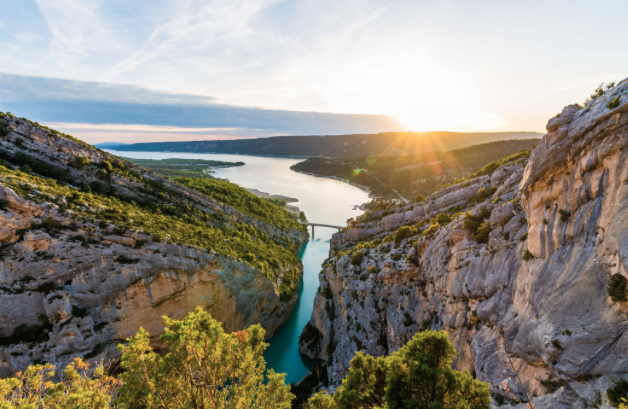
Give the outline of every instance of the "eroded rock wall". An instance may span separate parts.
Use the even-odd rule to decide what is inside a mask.
[[[459,354],[454,366],[475,374],[478,379],[490,383],[495,402],[532,399],[537,407],[568,408],[609,407],[605,392],[611,380],[628,374],[627,302],[612,302],[606,288],[613,273],[628,277],[625,267],[628,247],[628,83],[626,79],[584,108],[570,105],[548,123],[548,132],[532,153],[527,164],[513,163],[504,165],[489,175],[435,192],[424,204],[403,206],[381,220],[359,224],[333,236],[331,257],[325,264],[310,323],[320,332],[320,337],[303,337],[301,352],[327,360],[330,378],[336,386],[346,373],[351,358],[358,349],[373,355],[384,355],[396,350],[418,331],[426,329],[445,329]],[[455,220],[439,228],[431,237],[419,234],[399,241],[377,242],[402,226],[426,225],[421,230],[429,229],[427,220],[449,210]],[[486,244],[478,241],[464,225],[465,215],[455,213],[454,206],[476,215],[487,208],[490,233]],[[355,266],[350,258],[359,250],[365,257]],[[477,193],[482,188],[494,194],[480,201]],[[358,242],[371,244],[348,253]]]
[[[234,331],[259,322],[265,327],[269,336],[286,320],[296,301],[296,296],[287,302],[281,301],[274,284],[261,272],[240,261],[199,248],[150,241],[150,237],[128,232],[124,236],[56,214],[56,208],[47,204],[37,204],[20,198],[10,189],[0,185],[0,197],[9,203],[0,213],[0,231],[12,232],[53,218],[59,225],[54,230],[36,229],[27,231],[21,239],[10,241],[15,235],[7,234],[0,244],[0,338],[10,337],[18,325],[39,326],[44,315],[51,325],[48,341],[0,346],[0,376],[6,376],[40,360],[63,365],[78,356],[96,359],[117,357],[116,344],[135,334],[141,326],[155,337],[163,332],[163,315],[180,319],[198,306],[202,306],[223,323],[226,331]]]

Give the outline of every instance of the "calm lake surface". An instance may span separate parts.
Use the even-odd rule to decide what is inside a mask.
[[[362,212],[353,207],[369,201],[367,192],[346,183],[331,179],[314,177],[292,171],[289,167],[304,159],[258,157],[239,155],[107,151],[118,156],[142,159],[156,159],[179,158],[216,160],[232,162],[243,161],[247,165],[239,167],[216,169],[215,177],[227,179],[243,187],[257,189],[267,193],[281,195],[298,199],[298,203],[290,203],[302,209],[310,222],[345,226],[347,218],[359,216]],[[304,274],[299,293],[299,299],[287,322],[275,333],[265,354],[268,368],[272,368],[278,373],[287,373],[286,383],[298,382],[307,374],[313,362],[298,352],[298,338],[302,329],[310,318],[313,307],[313,301],[319,285],[318,276],[322,263],[328,256],[330,239],[335,229],[317,227],[314,236],[299,254],[304,266]]]

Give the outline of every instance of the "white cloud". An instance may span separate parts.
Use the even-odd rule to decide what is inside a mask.
[[[33,32],[29,31],[20,31],[12,34],[12,35],[18,42],[29,43],[35,42],[41,40],[42,38],[41,36]]]
[[[100,14],[101,1],[97,0],[84,1],[80,0],[35,0],[49,28],[52,35],[50,42],[50,51],[59,66],[76,70],[77,66],[84,68],[89,67],[93,70],[99,70],[98,63],[102,64],[102,60],[111,60],[125,51],[125,46],[110,23],[103,20],[106,16]]]

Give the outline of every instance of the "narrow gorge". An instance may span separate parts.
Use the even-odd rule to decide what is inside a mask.
[[[300,337],[300,352],[326,361],[332,391],[342,381],[356,350],[380,357],[397,350],[416,333],[423,330],[446,330],[459,353],[454,366],[490,384],[494,406],[509,403],[522,409],[529,400],[538,408],[583,408],[608,407],[606,389],[628,373],[627,304],[626,294],[628,250],[628,83],[626,79],[585,105],[569,105],[547,123],[547,133],[528,156],[523,152],[483,168],[471,178],[433,193],[424,202],[397,206],[392,209],[367,212],[353,224],[333,236],[330,257],[325,262],[319,276],[320,285],[311,319]]]

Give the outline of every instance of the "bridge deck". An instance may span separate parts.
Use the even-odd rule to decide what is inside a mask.
[[[301,224],[311,226],[315,226],[326,227],[331,228],[342,229],[345,227],[343,226],[339,226],[326,224],[316,223],[312,223],[300,222]]]

